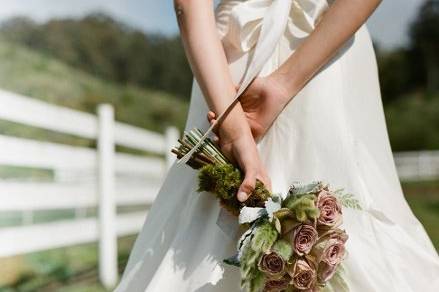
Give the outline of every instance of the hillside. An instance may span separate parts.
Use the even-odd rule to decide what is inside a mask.
[[[94,74],[100,78],[123,84],[134,84],[141,87],[169,92],[186,101],[190,94],[192,79],[191,71],[187,63],[181,41],[178,36],[167,36],[143,32],[102,13],[93,13],[80,18],[59,18],[40,23],[25,17],[14,17],[0,24],[0,33],[6,40],[18,43],[26,47],[54,57],[70,65],[89,73]]]
[[[84,111],[94,112],[98,103],[112,103],[116,109],[116,118],[121,121],[156,131],[163,131],[166,126],[171,125],[183,127],[188,106],[186,102],[167,93],[130,86],[125,86],[100,79],[88,73],[83,72],[69,66],[53,58],[31,50],[20,45],[5,41],[0,39],[0,88],[33,97],[56,104]],[[4,127],[0,128],[0,132],[6,131]],[[6,129],[11,132],[10,127]]]

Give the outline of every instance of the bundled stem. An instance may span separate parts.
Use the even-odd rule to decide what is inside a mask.
[[[214,193],[220,200],[221,204],[232,213],[238,215],[240,208],[244,206],[255,207],[263,207],[265,202],[271,195],[270,193],[259,180],[256,183],[255,189],[247,201],[243,203],[237,201],[236,194],[243,180],[243,174],[241,170],[229,161],[221,151],[210,139],[206,139],[188,160],[187,164],[193,168],[199,170],[199,184],[198,191],[206,191]],[[175,147],[172,151],[179,159],[189,152],[201,139],[203,133],[198,129],[194,129],[189,132],[185,132],[183,137],[179,140],[179,146]]]

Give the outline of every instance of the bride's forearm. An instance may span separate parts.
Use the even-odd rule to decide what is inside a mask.
[[[174,4],[184,46],[191,68],[211,110],[219,114],[223,112],[231,101],[236,93],[236,89],[233,83],[225,53],[216,28],[213,4],[213,0],[174,0]],[[233,110],[228,114],[231,118],[244,120],[244,115],[241,107],[238,103]],[[246,123],[238,123],[243,125]]]
[[[336,0],[322,18],[320,22],[312,33],[297,49],[271,76],[282,85],[288,94],[289,98],[297,93],[314,75],[322,66],[326,64],[342,45],[352,36],[374,11],[382,0]]]

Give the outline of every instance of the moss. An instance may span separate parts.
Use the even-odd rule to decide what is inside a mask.
[[[231,164],[208,164],[201,168],[198,175],[199,181],[198,191],[202,192],[203,191],[212,192],[220,199],[221,205],[230,211],[234,214],[239,214],[239,210],[243,205],[251,207],[260,207],[264,206],[264,202],[272,195],[264,186],[262,182],[258,181],[256,183],[255,189],[247,201],[243,204],[237,200],[236,195],[243,179],[240,170]]]

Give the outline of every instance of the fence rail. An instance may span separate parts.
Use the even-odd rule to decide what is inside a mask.
[[[93,218],[70,220],[59,221],[51,223],[26,225],[17,227],[1,228],[0,233],[1,242],[0,257],[5,257],[14,255],[39,251],[49,249],[97,241],[100,236],[98,221]],[[141,227],[146,216],[146,212],[135,213],[119,215],[115,223],[115,228],[117,236],[123,236],[136,233]]]
[[[0,119],[21,124],[97,141],[97,148],[81,147],[31,139],[0,135],[0,165],[51,170],[55,174],[50,181],[26,181],[19,179],[0,180],[0,212],[22,211],[23,222],[27,225],[0,228],[0,257],[12,256],[24,253],[94,241],[99,241],[99,274],[101,282],[109,289],[117,283],[117,237],[135,233],[139,230],[145,218],[148,207],[153,201],[168,168],[173,162],[173,157],[167,154],[178,137],[178,130],[169,127],[163,135],[114,121],[114,111],[111,105],[98,106],[97,115],[81,112],[47,103],[6,91],[0,90]],[[97,217],[66,220],[34,224],[32,212],[69,209],[84,210],[88,207],[97,209]],[[122,153],[117,153],[114,148],[118,145],[159,155],[155,157]],[[145,211],[118,215],[116,207],[131,207],[145,206]]]
[[[411,181],[428,180],[435,179],[439,178],[439,151],[421,151],[399,152],[394,154],[395,163],[399,176],[402,181]]]

